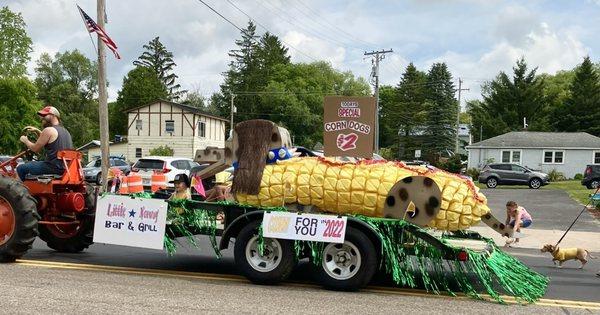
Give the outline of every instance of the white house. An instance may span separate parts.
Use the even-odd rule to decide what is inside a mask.
[[[203,149],[209,146],[224,148],[227,119],[208,114],[197,108],[191,106],[163,100],[159,100],[131,109],[127,113],[128,117],[127,158],[130,162],[134,162],[143,157],[148,156],[151,149],[161,146],[168,146],[174,150],[174,156],[180,157],[193,158],[197,149]]]
[[[76,149],[83,153],[86,160],[89,161],[96,157],[100,157],[101,155],[100,144],[102,143],[98,140],[92,140],[86,144]],[[116,143],[110,142],[109,146],[110,150],[110,156],[122,156],[127,159],[127,150],[128,150],[126,141]]]
[[[490,162],[514,163],[547,173],[553,170],[563,173],[565,177],[572,178],[578,173],[583,173],[587,164],[600,164],[600,138],[584,132],[563,133],[557,132],[525,132],[511,132],[475,143],[466,147],[468,151],[468,167],[480,168]]]

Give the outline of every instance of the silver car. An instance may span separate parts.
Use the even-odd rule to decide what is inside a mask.
[[[85,181],[101,185],[101,159],[98,158],[91,161],[83,168],[84,175]],[[123,158],[119,157],[110,157],[110,167],[117,167],[126,175],[131,172],[131,166]]]
[[[481,171],[478,180],[481,183],[485,183],[488,188],[495,188],[499,185],[527,185],[533,189],[537,189],[549,183],[549,178],[548,174],[531,170],[516,164],[504,163],[499,163],[495,164],[487,164]]]

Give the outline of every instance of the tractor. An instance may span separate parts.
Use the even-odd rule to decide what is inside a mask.
[[[0,262],[11,262],[23,256],[32,246],[37,235],[51,248],[60,252],[74,253],[82,251],[90,246],[93,242],[93,233],[95,206],[95,188],[84,181],[81,163],[82,154],[75,150],[65,150],[58,152],[57,157],[63,161],[65,172],[61,175],[41,175],[29,176],[21,182],[16,175],[17,159],[27,156],[33,157],[33,152],[26,149],[10,159],[0,164]],[[30,138],[40,134],[39,129],[35,132],[27,134]]]

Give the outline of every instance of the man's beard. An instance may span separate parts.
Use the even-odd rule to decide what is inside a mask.
[[[44,128],[52,126],[52,123],[44,118],[43,120],[42,118],[42,127]]]

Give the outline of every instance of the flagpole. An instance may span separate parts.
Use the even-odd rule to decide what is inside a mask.
[[[86,27],[86,30],[88,34],[92,44],[94,48],[94,52],[98,51],[97,50],[97,48],[90,33],[88,28],[87,27],[87,22],[85,20],[84,16],[83,16],[81,8],[77,5],[77,7],[83,22]]]
[[[98,33],[98,45],[97,49],[98,53],[98,64],[99,108],[101,152],[101,171],[102,191],[107,191],[107,178],[109,166],[109,134],[107,97],[106,84],[106,64],[105,47]],[[100,28],[104,30],[105,20],[105,0],[97,0],[97,23]]]

